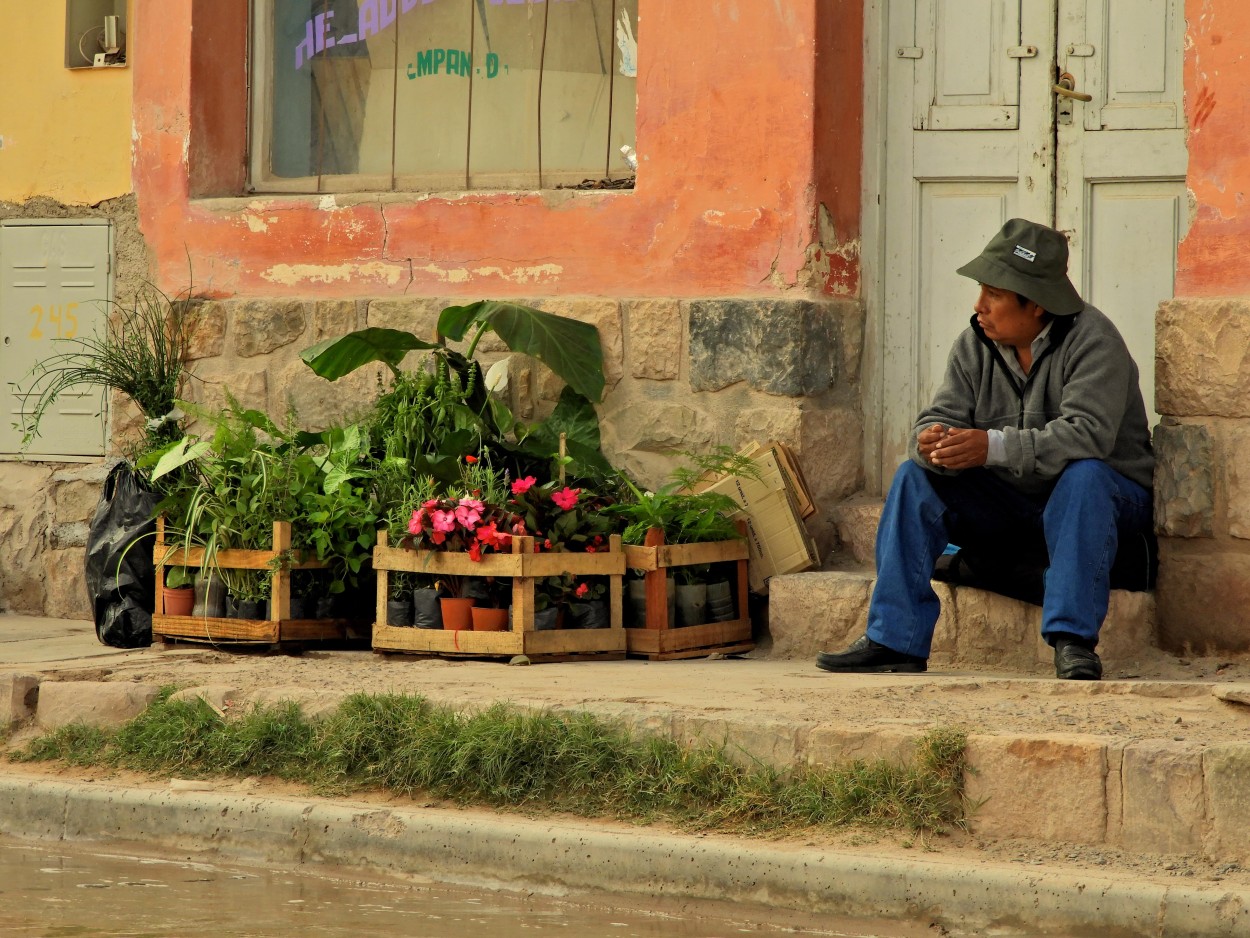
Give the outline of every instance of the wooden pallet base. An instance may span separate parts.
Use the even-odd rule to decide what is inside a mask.
[[[596,660],[623,659],[626,652],[625,630],[618,628],[574,630],[476,632],[384,626],[374,624],[372,643],[375,651],[454,657],[510,658],[523,653],[533,661],[582,660],[592,657]]]
[[[328,641],[344,641],[355,638],[368,639],[360,622],[346,619],[317,619],[249,620],[219,617],[181,616],[154,615],[152,620],[153,638],[159,641],[187,641],[217,644],[279,644],[291,642]]]
[[[625,629],[628,655],[635,657],[644,657],[650,660],[669,660],[707,656],[714,653],[725,654],[743,653],[754,648],[750,618],[741,618],[735,620],[692,626],[663,629],[629,628]]]

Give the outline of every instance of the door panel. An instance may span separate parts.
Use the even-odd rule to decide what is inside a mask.
[[[0,348],[0,374],[4,375],[3,412],[0,416],[0,453],[13,454],[21,448],[21,432],[11,426],[32,409],[34,397],[26,392],[33,380],[32,366],[55,356],[82,350],[78,343],[67,340],[89,338],[105,327],[104,306],[110,292],[110,229],[107,222],[63,224],[18,224],[10,222],[0,226],[0,323],[3,333]],[[105,424],[99,387],[82,386],[64,391],[41,421],[40,434],[25,452],[31,455],[89,456],[104,453]]]
[[[1086,130],[1177,129],[1184,128],[1182,58],[1181,53],[1185,30],[1183,0],[1088,0],[1066,15],[1060,27],[1061,62],[1076,77],[1079,87],[1095,99],[1083,106],[1083,123]]]
[[[1019,87],[1017,63],[1006,55],[1019,33],[1019,12],[1016,0],[919,0],[916,11],[916,49],[919,54],[915,67],[914,130],[934,130],[1016,128],[1019,120]]]

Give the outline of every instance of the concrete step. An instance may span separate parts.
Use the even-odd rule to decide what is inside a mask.
[[[929,666],[931,670],[995,670],[1027,675],[1053,675],[1053,652],[1040,637],[1041,608],[976,588],[933,582],[943,609],[935,631]],[[818,651],[842,649],[863,632],[875,576],[869,568],[854,570],[812,572],[773,577],[769,589],[769,629],[772,641],[771,656],[786,658],[814,658]],[[1101,632],[1099,650],[1109,677],[1131,676],[1140,658],[1155,653],[1155,608],[1154,593],[1112,591],[1109,614]]]
[[[884,499],[865,495],[856,495],[840,503],[831,511],[843,551],[853,557],[855,562],[862,565],[873,565],[876,532],[884,505]]]

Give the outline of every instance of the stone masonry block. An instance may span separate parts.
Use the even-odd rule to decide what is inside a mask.
[[[623,312],[627,327],[627,353],[632,377],[655,380],[673,380],[678,377],[682,351],[683,319],[679,301],[674,299],[628,300],[623,305]]]
[[[43,556],[45,583],[44,614],[53,618],[76,619],[92,619],[92,606],[83,573],[86,549],[82,546],[64,549],[46,551]]]
[[[314,373],[301,359],[274,369],[269,398],[265,406],[271,414],[284,414],[292,404],[296,409],[299,427],[315,431],[355,419],[369,408],[378,395],[378,377],[385,367],[378,365],[365,366],[331,383]]]
[[[1207,813],[1210,819],[1210,827],[1204,846],[1204,853],[1215,862],[1232,861],[1244,864],[1250,861],[1250,839],[1246,836],[1250,828],[1250,761],[1250,744],[1231,743],[1209,746],[1203,754],[1203,771]]]
[[[126,682],[42,682],[35,721],[41,730],[52,730],[75,722],[104,727],[118,726],[136,717],[156,698],[160,689],[157,685]]]
[[[54,496],[55,500],[54,521],[64,523],[89,522],[93,517],[101,495],[101,485],[85,481],[73,481],[57,486]]]
[[[1214,491],[1213,444],[1208,428],[1201,425],[1161,425],[1156,428],[1153,440],[1156,457],[1155,486],[1155,524],[1159,534],[1176,537],[1212,537],[1214,530]]]
[[[251,300],[231,304],[231,327],[234,338],[235,350],[240,357],[247,358],[265,355],[279,348],[289,345],[302,337],[306,328],[307,309],[302,301]]]
[[[759,763],[787,770],[798,763],[807,733],[807,728],[798,724],[776,721],[730,722],[706,717],[676,715],[673,722],[674,735],[678,740],[690,745],[725,746],[726,755],[737,764],[746,767]]]
[[[455,304],[448,300],[431,297],[408,297],[400,299],[371,300],[368,305],[366,318],[368,327],[396,329],[409,332],[425,341],[435,341],[439,315],[446,306]]]
[[[189,332],[188,357],[192,361],[219,356],[223,353],[227,318],[227,307],[225,303],[216,301],[199,304],[188,317],[185,324]]]
[[[34,716],[38,699],[40,680],[38,675],[18,672],[2,672],[0,676],[0,728],[29,720]]]
[[[337,338],[356,330],[358,325],[358,314],[357,305],[354,300],[321,300],[312,304],[312,340],[314,344],[327,339]]]
[[[989,838],[1024,838],[1075,843],[1104,843],[1107,824],[1107,802],[1106,787],[1107,755],[1103,740],[1075,735],[1026,737],[977,735],[969,737],[967,751],[969,771],[966,781],[967,796],[978,806],[972,813],[971,828],[979,836]]]
[[[1250,539],[1250,461],[1250,427],[1238,424],[1227,429],[1224,437],[1223,456],[1221,460],[1223,464],[1226,490],[1228,533],[1235,538]]]
[[[804,761],[809,768],[827,769],[855,761],[871,762],[881,760],[901,764],[914,756],[919,735],[909,730],[877,727],[866,729],[822,724],[812,727],[807,733],[803,753]]]
[[[818,302],[751,299],[696,300],[689,303],[690,383],[695,391],[715,391],[743,380],[755,390],[791,397],[819,394],[835,386],[842,374],[841,324],[834,306]]]
[[[772,658],[813,658],[819,651],[842,649],[863,632],[874,577],[857,573],[826,573],[812,572],[776,577],[770,581],[769,631],[773,641]]]
[[[1170,854],[1194,854],[1201,849],[1205,823],[1205,801],[1203,789],[1202,745],[1164,740],[1141,740],[1129,744],[1124,750],[1120,776],[1122,804],[1120,845],[1127,849],[1140,852]]]
[[[867,496],[855,496],[837,504],[832,510],[841,544],[849,548],[856,563],[870,565],[875,564],[875,550],[876,534],[884,504],[882,498]]]
[[[1189,542],[1164,539],[1160,545],[1160,566],[1156,592],[1159,644],[1163,649],[1179,653],[1200,655],[1250,650],[1250,632],[1246,628],[1246,611],[1250,606],[1250,554],[1232,551],[1191,551]]]
[[[1204,299],[1182,298],[1161,303],[1156,316],[1156,407],[1161,414],[1181,417],[1210,415],[1232,417],[1250,416],[1250,304],[1241,299]]]

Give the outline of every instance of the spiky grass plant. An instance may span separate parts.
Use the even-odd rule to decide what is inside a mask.
[[[912,759],[902,763],[857,761],[820,771],[800,769],[785,773],[759,763],[735,758],[723,745],[684,746],[670,739],[634,734],[621,725],[583,713],[535,712],[498,704],[479,711],[458,711],[415,696],[357,694],[324,719],[310,721],[291,703],[223,718],[202,700],[172,701],[167,690],[145,713],[115,732],[69,726],[32,742],[10,758],[105,765],[151,773],[214,776],[266,776],[301,782],[328,794],[371,788],[408,796],[424,794],[462,803],[647,822],[664,821],[690,829],[759,832],[862,824],[935,832],[964,823],[964,734],[954,730],[937,730],[922,738]]]
[[[28,445],[38,434],[40,421],[61,394],[72,387],[86,385],[100,386],[102,398],[112,389],[129,397],[146,417],[148,443],[154,446],[177,438],[182,434],[173,415],[184,381],[191,334],[189,319],[191,306],[189,289],[172,300],[152,284],[144,284],[129,303],[109,302],[105,328],[89,336],[58,340],[69,345],[70,349],[38,362],[32,370],[32,384],[25,390],[36,399],[33,407],[22,419],[23,445]]]

